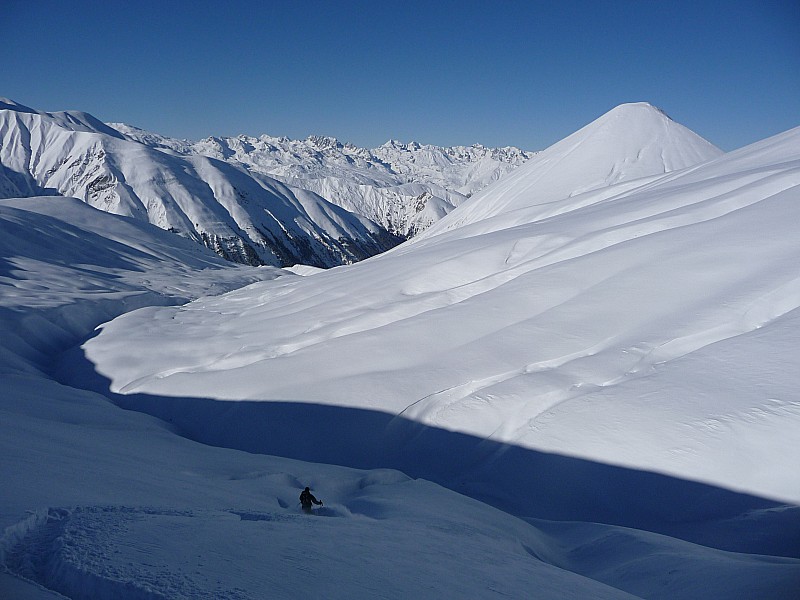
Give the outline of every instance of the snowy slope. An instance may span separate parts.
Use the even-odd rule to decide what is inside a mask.
[[[794,130],[708,162],[647,180],[636,187],[625,183],[540,206],[523,208],[406,245],[349,268],[298,280],[270,283],[174,309],[155,309],[131,313],[109,324],[85,346],[88,357],[122,394],[306,403],[374,411],[515,446],[659,472],[778,499],[800,503],[800,482],[793,461],[800,444],[800,407],[793,393],[800,383],[794,363],[800,302],[797,274],[800,170],[800,130]],[[199,346],[210,330],[219,342],[212,350]]]
[[[644,531],[589,522],[525,520],[440,486],[387,469],[363,471],[197,444],[177,434],[185,428],[114,406],[105,396],[82,389],[93,384],[80,355],[62,351],[89,335],[95,325],[137,305],[170,304],[263,280],[308,281],[350,271],[346,268],[302,278],[275,269],[234,266],[198,246],[143,223],[103,213],[71,198],[0,200],[0,349],[0,479],[5,483],[0,499],[0,598],[222,598],[235,599],[316,597],[349,598],[535,597],[540,598],[792,598],[800,577],[800,550],[791,545],[800,524],[797,510],[715,490],[698,490],[712,502],[690,517],[691,532],[714,537],[710,547]],[[285,452],[302,445],[307,428],[327,432],[315,450],[332,456],[341,442],[337,430],[358,431],[355,462],[382,459],[370,454],[370,429],[352,415],[340,411],[335,421],[296,422],[283,435]],[[198,438],[226,432],[231,404],[186,399]],[[662,477],[638,493],[697,498],[697,490],[680,481]],[[207,334],[196,351],[211,356],[222,339],[214,336],[214,316],[200,314],[188,331],[195,333],[208,318]],[[315,516],[302,515],[296,508],[298,492],[306,484],[326,503]],[[581,475],[599,488],[583,502],[603,504],[603,465],[586,463]],[[469,491],[468,471],[449,472]],[[257,283],[241,289],[241,299],[262,291]],[[566,470],[560,469],[567,495],[574,495]],[[246,435],[247,423],[238,421],[234,436]],[[258,430],[267,423],[253,418],[248,424]],[[529,464],[514,475],[524,480]]]
[[[399,241],[373,222],[345,211],[310,192],[293,188],[268,177],[254,178],[227,163],[199,156],[180,157],[163,153],[126,139],[118,132],[82,113],[42,113],[7,101],[0,105],[0,191],[7,196],[55,194],[76,197],[99,209],[145,221],[207,245],[225,257],[240,263],[286,266],[299,263],[328,267],[359,260],[387,249]]]
[[[216,294],[278,275],[283,271],[270,268],[235,267],[206,248],[148,224],[98,211],[73,198],[59,196],[0,200],[0,290],[0,329],[3,333],[0,345],[4,366],[21,364],[22,359],[35,362],[43,355],[63,351],[77,337],[88,335],[100,319],[109,318],[137,307],[167,304],[179,304],[206,294]]]
[[[273,177],[293,186],[312,191],[337,205],[375,221],[390,231],[409,238],[437,221],[475,192],[489,185],[534,155],[512,147],[492,149],[479,145],[447,147],[390,141],[380,147],[370,150],[342,143],[332,137],[312,136],[305,140],[292,140],[285,137],[259,136],[214,137],[195,142],[170,138],[121,123],[110,123],[128,138],[159,149],[184,155],[201,155],[227,161],[255,173]]]
[[[94,324],[139,305],[173,303],[265,279],[294,276],[274,269],[231,266],[208,250],[147,225],[103,213],[70,198],[29,198],[0,201],[1,248],[4,261],[0,277],[0,389],[0,455],[0,475],[6,484],[0,502],[0,598],[72,597],[89,598],[291,598],[300,593],[335,598],[362,597],[380,592],[395,598],[426,595],[446,589],[488,597],[495,589],[514,596],[537,579],[545,597],[558,598],[569,587],[569,597],[627,598],[627,594],[535,558],[526,547],[546,546],[546,539],[531,525],[431,484],[390,471],[366,472],[210,448],[183,439],[154,419],[119,409],[102,396],[56,383],[49,375],[53,359],[70,344],[88,335]],[[324,490],[325,506],[318,521],[295,510],[296,499],[303,482]],[[473,565],[469,575],[446,576],[465,563]],[[439,559],[427,562],[417,546],[424,536],[425,552]],[[485,562],[487,548],[496,558]]]
[[[618,106],[569,136],[536,155],[522,167],[481,194],[476,195],[455,215],[438,224],[428,235],[484,220],[496,215],[536,205],[541,206],[589,191],[689,167],[719,156],[723,152],[690,130],[675,122],[659,109],[647,103],[632,103]]]

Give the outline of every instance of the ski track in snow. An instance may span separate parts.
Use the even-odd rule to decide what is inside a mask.
[[[143,563],[149,569],[138,569],[131,561],[127,565],[110,564],[108,556],[128,550],[143,552],[147,550],[125,548],[124,535],[134,521],[145,519],[176,519],[209,518],[208,514],[195,514],[189,511],[170,511],[142,508],[94,506],[69,509],[51,508],[33,515],[8,531],[0,543],[7,567],[12,573],[77,600],[99,597],[118,598],[122,600],[143,600],[177,598],[243,600],[253,597],[236,590],[228,590],[196,584],[199,572],[188,574],[175,571],[174,566]]]
[[[192,535],[198,530],[219,522],[286,523],[296,527],[311,518],[288,509],[278,512],[264,512],[236,510],[183,510],[120,506],[83,506],[70,508],[50,508],[33,513],[25,520],[8,528],[0,540],[0,562],[14,575],[76,600],[102,597],[123,600],[184,599],[215,600],[247,600],[261,597],[211,580],[204,574],[204,561],[211,558],[196,553],[194,562],[183,562],[178,566],[165,560],[160,563],[156,544],[144,548],[135,530],[143,526],[172,532],[176,535]],[[334,506],[319,509],[313,514],[323,517],[353,517],[346,508]]]
[[[503,564],[502,571],[517,569],[522,582],[540,575],[560,578],[566,592],[570,585],[589,585],[585,593],[601,592],[603,597],[701,598],[699,587],[687,596],[686,581],[700,580],[716,569],[712,588],[728,596],[738,590],[741,598],[790,597],[793,583],[798,581],[798,559],[723,552],[651,533],[596,523],[532,521],[527,533],[520,528],[517,539],[501,540],[502,524],[447,517],[435,521],[400,518],[400,514],[386,515],[380,507],[374,516],[352,512],[343,505],[324,506],[309,516],[281,503],[279,510],[223,509],[182,509],[116,505],[97,505],[44,509],[7,528],[0,540],[0,562],[9,574],[75,600],[110,598],[117,600],[254,600],[266,596],[297,597],[296,585],[283,580],[283,569],[289,568],[315,579],[326,574],[318,568],[327,561],[348,570],[359,573],[359,588],[348,582],[352,593],[384,597],[406,597],[381,588],[387,574],[372,581],[365,573],[392,556],[402,562],[413,556],[438,556],[451,564],[459,552],[446,542],[460,542],[469,546],[468,555],[474,560],[491,547],[483,558],[489,574]],[[364,544],[364,549],[380,549],[365,572],[335,552],[339,544],[351,544],[365,536],[380,539]],[[389,472],[374,473],[354,483],[360,487],[400,480]],[[508,594],[508,585],[490,582],[484,590],[472,590],[477,598]],[[410,529],[428,532],[428,541],[411,549],[404,540]],[[345,527],[325,527],[326,516],[351,520]],[[430,572],[421,576],[424,597],[430,597]],[[345,598],[353,597],[345,590],[329,589],[328,597]],[[611,587],[597,587],[577,575],[588,576]],[[352,504],[374,509],[378,507],[362,500]],[[312,587],[327,589],[324,581],[317,581]],[[400,542],[401,556],[391,549]],[[356,552],[355,560],[368,558]],[[552,587],[546,597],[554,597]]]

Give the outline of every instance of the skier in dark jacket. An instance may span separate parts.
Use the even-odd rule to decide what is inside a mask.
[[[319,505],[323,505],[322,501],[317,499],[310,491],[309,487],[307,487],[300,493],[300,501],[302,508],[305,512],[311,512],[313,504]]]

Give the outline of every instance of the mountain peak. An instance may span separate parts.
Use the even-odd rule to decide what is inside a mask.
[[[626,114],[641,113],[645,111],[672,119],[666,114],[664,110],[648,102],[631,102],[629,103],[623,103],[615,107],[606,113],[607,115],[616,114]]]
[[[646,102],[636,102],[619,105],[565,138],[539,153],[502,181],[476,195],[425,234],[429,235],[484,220],[497,215],[561,200],[586,192],[640,178],[649,177],[692,166],[717,157],[722,151],[692,131],[671,119],[664,111]]]
[[[12,110],[25,113],[35,114],[38,112],[33,109],[24,105],[20,104],[13,100],[5,97],[0,97],[0,110]]]
[[[322,150],[327,149],[335,149],[337,150],[343,148],[342,143],[335,137],[319,135],[312,135],[307,137],[307,142],[308,142],[317,148]]]
[[[595,125],[624,122],[627,126],[633,123],[668,123],[677,124],[664,110],[647,102],[634,102],[620,104],[599,117],[588,126]]]

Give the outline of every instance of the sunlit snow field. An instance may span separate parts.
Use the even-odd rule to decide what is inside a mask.
[[[795,598],[800,585],[800,410],[798,365],[800,287],[800,130],[795,130],[724,155],[648,105],[624,105],[549,149],[474,197],[417,239],[367,261],[326,271],[231,266],[204,249],[150,226],[97,211],[76,200],[52,197],[0,200],[0,481],[0,592],[14,598],[177,598],[414,597],[613,598]],[[313,515],[300,512],[298,494],[307,485],[325,502]]]

